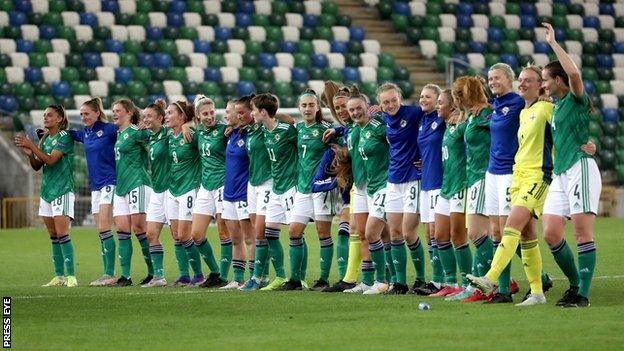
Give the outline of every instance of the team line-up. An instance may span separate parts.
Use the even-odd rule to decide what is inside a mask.
[[[596,260],[593,230],[601,188],[600,172],[592,156],[596,146],[589,141],[589,117],[592,107],[576,65],[554,38],[553,28],[546,23],[546,39],[558,58],[544,67],[526,66],[518,76],[518,92],[513,92],[514,71],[502,62],[489,68],[487,83],[476,77],[459,77],[448,91],[431,84],[422,89],[418,106],[403,105],[400,88],[390,82],[379,86],[377,96],[378,105],[374,105],[354,87],[342,87],[327,81],[322,97],[308,90],[297,99],[302,121],[296,124],[290,116],[278,113],[279,101],[272,93],[246,96],[227,102],[225,123],[217,120],[214,101],[200,94],[193,103],[156,101],[141,111],[128,99],[112,103],[112,123],[108,123],[100,98],[89,100],[79,108],[84,128],[70,131],[63,106],[51,105],[44,111],[44,133],[37,144],[21,134],[14,139],[35,170],[43,169],[39,212],[50,235],[55,278],[43,286],[77,286],[73,246],[68,235],[74,209],[73,156],[74,142],[83,142],[90,179],[92,211],[99,231],[103,273],[91,286],[131,286],[132,231],[138,240],[149,274],[139,284],[145,288],[167,286],[163,264],[164,248],[158,239],[165,223],[170,225],[179,275],[173,285],[242,290],[312,290],[369,294],[420,294],[467,302],[509,303],[519,288],[510,275],[510,261],[518,253],[531,288],[517,306],[529,306],[546,303],[544,294],[553,283],[543,270],[537,235],[537,219],[542,215],[545,240],[570,286],[555,305],[569,307],[589,307],[589,293]],[[320,276],[310,288],[307,284],[308,244],[303,235],[309,221],[315,224],[320,244]],[[221,248],[218,261],[205,234],[213,219],[217,224]],[[285,272],[285,251],[279,240],[281,225],[288,225],[290,277]],[[565,220],[571,219],[578,251],[576,260],[564,237]],[[430,260],[426,260],[417,229],[420,222],[425,226]],[[417,275],[410,289],[406,271],[409,254]],[[333,285],[328,282],[334,254],[340,280]],[[322,119],[321,103],[331,108],[333,123]],[[334,216],[341,218],[335,244],[331,231]],[[432,280],[425,281],[425,261],[431,262]],[[118,254],[121,270],[117,278],[114,265]],[[275,278],[269,281],[269,262],[274,266]],[[202,260],[211,272],[204,276]],[[228,282],[229,268],[233,267],[233,279]],[[493,95],[488,99],[486,83]],[[113,239],[113,222],[118,240]]]

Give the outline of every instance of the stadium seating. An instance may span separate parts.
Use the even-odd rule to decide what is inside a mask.
[[[365,29],[351,26],[351,17],[338,12],[336,4],[330,1],[270,1],[224,0],[188,1],[140,0],[98,1],[54,0],[50,1],[0,0],[0,109],[10,112],[24,112],[55,101],[64,103],[67,108],[76,108],[86,95],[107,97],[106,104],[122,96],[130,97],[141,107],[157,97],[193,99],[196,93],[209,94],[221,108],[228,99],[255,91],[273,91],[279,93],[283,107],[293,107],[296,102],[295,96],[308,87],[323,87],[319,82],[329,79],[359,84],[371,95],[379,82],[401,79],[402,86],[409,86],[404,68],[396,66],[391,56],[380,52],[378,42],[365,39]]]
[[[624,182],[623,141],[624,123],[624,3],[572,0],[536,1],[495,1],[421,0],[403,1],[381,0],[364,0],[370,5],[376,7],[381,17],[391,21],[396,30],[405,33],[409,42],[418,46],[425,57],[434,60],[439,71],[444,72],[447,58],[453,58],[466,63],[454,63],[455,75],[486,73],[488,67],[497,62],[505,62],[519,72],[523,66],[530,62],[543,65],[555,58],[548,44],[543,41],[545,31],[539,24],[545,21],[553,24],[558,41],[566,48],[577,65],[581,68],[585,87],[597,111],[592,115],[591,134],[598,147],[597,159],[602,170],[618,170],[620,182]]]

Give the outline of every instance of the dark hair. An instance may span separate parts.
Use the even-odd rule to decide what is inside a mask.
[[[113,102],[112,106],[119,104],[123,106],[125,110],[131,113],[131,123],[133,124],[137,124],[139,123],[141,118],[141,114],[139,110],[136,106],[131,100],[127,99],[121,99],[114,102]]]
[[[266,110],[270,117],[274,117],[279,107],[279,99],[275,95],[268,93],[265,93],[254,96],[251,101],[252,103],[257,109],[262,110],[262,109]]]
[[[69,125],[68,118],[64,106],[59,104],[55,104],[57,105],[48,105],[45,109],[50,108],[54,110],[61,117],[61,121],[59,125],[59,131],[67,129]],[[40,138],[39,144],[42,145],[45,138],[49,136],[49,131],[46,130],[42,136]]]
[[[552,61],[545,65],[543,69],[548,71],[549,75],[554,78],[558,76],[559,77],[561,78],[566,86],[569,87],[569,79],[568,74],[567,74],[559,61]]]
[[[87,106],[98,113],[99,114],[98,119],[100,121],[104,122],[108,120],[108,119],[104,111],[103,104],[103,103],[100,97],[95,97],[91,99],[86,101],[81,105],[86,106]]]
[[[184,121],[185,123],[193,120],[195,116],[195,109],[193,104],[192,103],[188,103],[185,101],[180,100],[170,104],[176,107],[184,116]]]
[[[321,109],[321,101],[319,97],[314,90],[310,89],[306,89],[298,98],[298,104],[303,97],[314,97],[316,100],[317,106],[317,110],[315,116],[315,120],[317,123],[321,123],[323,121],[323,117]]]
[[[234,100],[234,104],[241,104],[243,105],[250,110],[252,109],[252,100],[256,95],[252,93],[253,94],[243,96],[238,99]]]
[[[161,118],[161,124],[164,120],[165,116],[166,102],[162,99],[157,99],[156,101],[148,105],[146,108],[153,109]]]

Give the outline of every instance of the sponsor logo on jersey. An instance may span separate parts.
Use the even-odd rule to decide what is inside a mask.
[[[400,122],[400,127],[403,128],[407,126],[407,121],[404,119],[403,118]]]
[[[96,136],[98,137],[102,137],[104,133],[103,130],[98,130],[100,131],[96,132]]]

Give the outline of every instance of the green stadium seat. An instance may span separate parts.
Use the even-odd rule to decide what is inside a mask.
[[[90,95],[90,92],[88,84],[83,81],[76,80],[72,81],[69,81],[70,86],[71,88],[72,94],[77,95]]]
[[[267,81],[259,81],[257,82],[256,83],[256,89],[258,93],[272,93],[273,91],[273,86],[271,82]]]
[[[153,0],[152,3],[153,7],[153,11],[158,12],[167,12],[168,10],[169,5],[169,1],[159,0]],[[224,3],[228,3],[228,1],[223,1],[225,2],[222,2],[222,9],[224,8]],[[230,12],[228,11],[227,11],[223,10],[225,12]]]
[[[568,28],[564,31],[566,31],[566,39],[569,40],[582,42],[584,41],[583,36],[582,30],[580,29],[576,29]]]
[[[441,41],[437,43],[437,52],[440,54],[444,54],[449,56],[453,54],[454,50],[454,46],[453,43]]]
[[[99,26],[94,28],[93,29],[93,34],[94,38],[101,40],[105,40],[110,38],[111,36],[111,31],[110,29],[106,27]]]
[[[597,43],[598,49],[598,50],[600,53],[607,54],[611,54],[613,50],[613,42],[605,41],[601,41]]]
[[[423,16],[417,15],[413,15],[408,17],[409,25],[410,27],[419,28],[423,27],[425,23],[425,19]]]
[[[349,53],[358,54],[364,53],[365,50],[363,45],[362,42],[353,40],[348,42],[348,51]]]
[[[257,26],[268,27],[270,24],[269,16],[264,14],[259,14],[256,13],[252,14],[251,19],[252,25]]]
[[[83,64],[82,60],[82,56],[78,53],[72,52],[74,53],[69,53],[65,58],[66,62],[66,66],[77,67],[81,67]]]
[[[66,96],[64,97],[59,97],[56,99],[56,103],[61,105],[66,109],[74,109],[76,108],[73,96]]]
[[[13,5],[12,1],[8,0],[4,0],[0,1],[0,11],[8,12],[13,10]]]
[[[382,66],[377,68],[377,78],[378,82],[381,82],[390,81],[394,79],[394,72],[392,68]]]
[[[50,95],[51,93],[51,89],[50,85],[44,82],[40,81],[41,82],[35,82],[33,86],[35,94],[38,95]]]
[[[595,81],[594,83],[596,87],[596,93],[599,94],[604,94],[611,93],[611,86],[608,81],[604,81],[600,80],[599,81]]]
[[[499,62],[500,62],[500,56],[496,54],[488,53],[489,54],[485,54],[485,63],[486,67],[490,67],[495,64]]]
[[[553,15],[555,15],[564,16],[568,14],[568,10],[566,5],[562,3],[554,3],[552,7],[552,11]]]
[[[74,29],[70,27],[62,26],[58,26],[56,29],[58,38],[70,40],[75,40],[76,38]]]
[[[185,39],[193,40],[197,40],[199,38],[197,29],[192,27],[186,27],[186,26],[180,28],[180,38]]]
[[[398,14],[394,14],[393,16],[392,14],[392,21],[394,29],[399,32],[405,32],[408,28],[409,25],[408,22],[407,16]]]
[[[598,31],[599,39],[600,41],[613,42],[614,42],[616,38],[615,37],[614,31],[610,29],[601,29]]]
[[[10,66],[12,65],[12,61],[10,57],[6,54],[0,54],[0,67],[5,67]]]
[[[144,83],[148,83],[151,79],[151,73],[149,69],[145,67],[133,67],[132,69],[134,80],[139,81]]]
[[[242,81],[246,81],[255,82],[257,79],[257,75],[255,69],[251,67],[244,67],[239,69],[239,79]]]
[[[520,15],[520,5],[517,3],[512,2],[508,2],[506,5],[506,14],[511,15]]]
[[[55,98],[49,95],[40,95],[35,97],[36,105],[38,109],[43,110],[48,106],[53,105],[56,103]]]
[[[151,81],[146,84],[146,89],[147,87],[148,94],[162,94],[164,90],[164,88],[162,82],[158,81]]]
[[[330,41],[333,40],[333,34],[331,30],[331,28],[319,26],[318,25],[315,29],[315,38],[318,39],[322,39]]]
[[[425,27],[422,32],[423,39],[438,41],[439,39],[439,34],[437,28],[433,28]]]
[[[428,16],[428,17],[433,16],[439,16],[442,12],[442,7],[439,3],[433,2],[427,2],[426,7],[426,12]]]
[[[247,28],[241,27],[234,27],[236,28],[232,28],[232,38],[235,39],[246,40],[249,38],[249,34]]]
[[[106,44],[101,40],[95,40],[95,39],[88,42],[88,51],[90,52],[101,53],[106,51]]]
[[[262,46],[259,42],[251,40],[246,40],[245,43],[245,51],[246,53],[255,54],[260,54],[262,51]]]
[[[285,15],[281,14],[273,14],[269,15],[269,21],[271,25],[272,26],[281,27],[286,25],[286,19]]]
[[[408,81],[400,81],[396,83],[399,84],[397,85],[401,88],[403,95],[407,97],[411,96],[414,92],[414,89],[412,84]]]
[[[498,16],[494,15],[496,16],[490,16],[489,19],[489,26],[491,27],[503,29],[506,27],[504,18],[502,16]]]
[[[109,84],[109,94],[114,95],[126,95],[127,89],[126,84],[125,84],[118,82],[112,82],[110,83]]]
[[[125,52],[120,54],[119,53],[120,62],[120,66],[125,67],[133,67],[138,65],[137,59],[135,55],[131,53],[127,53]]]
[[[348,67],[359,67],[362,65],[362,61],[359,55],[354,53],[349,53],[345,55],[345,65]]]
[[[346,14],[340,14],[336,16],[336,23],[338,26],[351,27],[352,23],[352,20],[350,16]]]
[[[225,82],[223,83],[221,83],[220,88],[221,86],[221,91],[222,95],[226,96],[229,95],[235,95],[237,92],[237,87],[235,83]]]
[[[162,68],[154,67],[150,69],[150,72],[153,80],[158,81],[156,82],[161,82],[167,79],[167,70]]]
[[[266,40],[278,41],[283,40],[283,34],[280,27],[266,27]]]
[[[116,13],[115,16],[115,23],[118,25],[122,25],[127,26],[131,24],[132,20],[132,15],[128,13]]]
[[[297,48],[297,52],[303,54],[307,55],[311,55],[314,54],[314,49],[311,41],[307,40],[301,40],[296,43]]]
[[[51,42],[47,40],[37,40],[33,42],[34,46],[34,51],[38,53],[44,53],[52,52],[54,51]]]
[[[143,26],[145,27],[150,25],[150,21],[147,13],[137,13],[132,16],[131,20],[131,24],[134,25]]]
[[[158,42],[158,51],[160,52],[167,53],[172,56],[176,54],[177,54],[177,47],[174,41],[172,40],[163,39]]]
[[[0,68],[0,83],[2,83],[6,82],[6,73],[4,69],[2,68]],[[7,94],[0,92],[0,95],[10,95],[8,94]]]
[[[243,56],[243,65],[246,67],[250,67],[255,68],[253,67],[258,67],[259,63],[259,58],[258,54],[252,53],[245,53]]]
[[[80,12],[84,12],[85,11],[85,7],[83,2],[80,0],[66,0],[66,3],[68,11]]]
[[[420,29],[418,28],[408,28],[406,34],[409,41],[412,45],[417,45],[420,39],[421,40],[422,38],[422,33]]]
[[[263,81],[272,81],[274,80],[273,71],[270,69],[260,67],[256,69],[258,80]]]
[[[326,68],[324,72],[324,79],[326,80],[330,80],[338,82],[340,82],[343,80],[343,76],[341,70],[336,68]]]
[[[174,65],[178,67],[186,67],[191,66],[191,64],[189,56],[184,54],[178,54],[173,57]]]
[[[594,81],[598,80],[598,74],[595,68],[589,67],[582,67],[581,71],[583,79],[587,80]]]
[[[186,95],[202,94],[204,93],[200,90],[199,85],[197,82],[186,82],[182,84],[183,88],[183,93]]]
[[[315,39],[315,30],[312,28],[308,27],[304,27],[299,29],[300,33],[300,40],[311,40]]]
[[[36,67],[40,68],[43,67],[48,66],[48,62],[46,57],[45,54],[39,53],[33,53],[29,54],[29,63],[31,67]]]
[[[33,96],[27,96],[25,97],[18,97],[16,98],[18,103],[18,105],[21,110],[28,111],[36,109],[36,102]]]
[[[60,13],[67,10],[67,8],[64,0],[51,0],[48,6],[49,12]]]
[[[217,15],[213,14],[207,14],[202,16],[202,25],[207,26],[214,27],[219,25],[219,20]]]
[[[61,80],[69,82],[78,81],[80,78],[80,76],[77,68],[73,67],[65,67],[60,69],[61,75]]]
[[[568,5],[568,14],[578,15],[583,16],[584,14],[584,8],[582,4],[574,3],[570,3],[572,4]]]
[[[514,41],[504,41],[501,46],[502,52],[506,54],[518,55],[519,53],[519,49],[517,43]]]
[[[301,14],[305,12],[305,7],[303,3],[304,2],[296,1],[291,1],[288,3],[289,7],[289,12],[292,13],[297,13]]]
[[[337,15],[338,13],[338,6],[332,1],[323,1],[322,4],[322,14],[326,14]]]
[[[470,48],[468,44],[468,43],[461,41],[456,41],[454,44],[454,49],[453,47],[454,52],[460,53],[462,54],[466,54],[469,52]],[[440,52],[440,46],[438,46],[438,52]]]
[[[220,91],[220,89],[218,83],[211,81],[206,81],[199,84],[199,89],[203,94],[207,96],[214,95],[219,95]]]
[[[201,1],[187,1],[186,6],[186,8],[187,12],[204,14],[203,13],[204,11],[204,9],[203,5]]]
[[[516,41],[520,39],[519,31],[516,29],[504,28],[503,31],[503,35],[505,40],[508,41]]]
[[[309,68],[311,64],[311,59],[309,54],[299,53],[293,54],[294,58],[294,63],[295,67],[305,68]]]
[[[276,94],[280,96],[284,95],[288,95],[289,96],[293,94],[293,92],[291,84],[287,82],[275,82],[273,87],[275,91]]]
[[[324,80],[325,78],[324,70],[320,68],[316,67],[312,67],[308,70],[309,74],[310,80]]]
[[[461,41],[468,42],[472,40],[472,35],[470,29],[466,28],[457,28],[456,31],[456,39],[457,41]]]
[[[267,53],[276,53],[280,51],[280,46],[278,42],[276,41],[270,40],[266,40],[263,44],[263,51]]]
[[[272,1],[271,4],[271,13],[285,15],[288,11],[288,5],[286,2],[280,1]]]
[[[172,67],[167,70],[167,80],[179,81],[179,82],[183,83],[187,81],[187,76],[185,71],[183,67]]]
[[[143,82],[139,81],[129,81],[127,85],[127,89],[128,93],[132,96],[143,96],[147,94],[147,90]]]
[[[319,18],[319,24],[317,25],[329,27],[335,26],[337,21],[335,16],[331,14],[322,14]]]
[[[229,52],[229,47],[226,41],[222,41],[216,40],[218,41],[213,41],[211,44],[213,53],[223,54]]]
[[[596,58],[594,55],[588,54],[583,54],[582,57],[582,66],[585,67],[596,67]],[[584,49],[585,51],[585,47],[584,45]]]
[[[404,81],[408,81],[410,77],[410,73],[409,72],[405,67],[401,66],[397,66],[394,70],[394,78],[397,80]]]
[[[376,94],[377,87],[377,83],[375,82],[363,82],[361,86],[362,92],[366,95],[370,97],[375,96]]]
[[[6,38],[15,39],[13,40],[21,39],[22,37],[22,33],[20,28],[18,27],[10,26],[4,28],[4,35]]]
[[[390,54],[385,53],[381,53],[380,55],[379,53],[379,66],[383,67],[394,68],[395,64],[395,59],[393,58],[395,57]]]
[[[533,29],[531,28],[521,28],[519,31],[520,39],[522,40],[535,41],[535,33]]]

